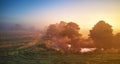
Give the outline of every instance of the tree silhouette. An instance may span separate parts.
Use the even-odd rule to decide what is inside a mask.
[[[114,47],[116,48],[120,48],[120,33],[117,33],[114,37]]]
[[[73,22],[69,22],[65,27],[65,28],[62,34],[65,36],[67,36],[72,39],[77,36],[81,36],[80,32],[79,34],[80,27],[79,29],[79,25],[77,25],[77,24]]]
[[[91,31],[90,29],[90,36],[89,34],[90,38],[92,38],[93,39],[96,47],[101,48],[107,49],[112,47],[113,34],[112,33],[113,29],[112,31],[112,26],[107,23],[104,22],[106,21],[99,21],[92,29]]]
[[[47,37],[51,38],[57,36],[58,32],[57,31],[56,25],[54,24],[53,24],[49,26],[46,33]]]
[[[81,40],[80,42],[81,34],[79,33],[80,27],[79,29],[79,25],[77,25],[77,24],[73,22],[68,22],[70,23],[66,23],[68,24],[66,25],[64,30],[62,31],[62,35],[69,38],[71,40],[68,42],[71,46],[71,50],[75,50],[73,51],[75,52],[79,51],[80,45]]]
[[[72,22],[67,23],[63,21],[59,22],[61,23],[56,24],[52,24],[49,26],[48,27],[48,28],[45,35],[44,34],[44,39],[47,46],[48,47],[55,49],[59,49],[65,52],[68,51],[68,47],[69,49],[70,50],[75,50],[73,51],[77,50],[80,46],[79,47],[80,43],[79,45],[80,41],[81,35],[79,32],[80,28],[79,27],[76,23]],[[71,49],[70,49],[68,45],[72,46],[71,47]]]

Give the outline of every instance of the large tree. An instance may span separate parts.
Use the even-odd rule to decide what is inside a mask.
[[[92,38],[93,39],[96,47],[101,48],[107,49],[113,47],[112,44],[113,37],[112,30],[113,32],[112,28],[113,27],[104,21],[99,21],[92,29],[91,31],[90,29],[90,36],[89,34],[90,38]]]
[[[48,47],[55,49],[59,49],[65,52],[69,50],[73,50],[74,51],[78,50],[78,48],[80,48],[79,44],[80,46],[79,42],[80,43],[81,34],[79,32],[80,28],[79,27],[76,23],[72,22],[67,23],[62,21],[59,23],[55,24],[51,24],[48,28],[45,35],[44,34],[44,39],[45,43],[47,46]]]
[[[69,38],[71,40],[68,42],[71,46],[71,50],[73,50],[75,52],[79,51],[80,47],[80,44],[81,40],[80,42],[81,36],[82,35],[78,32],[80,31],[79,25],[73,22],[68,22],[70,23],[66,23],[68,24],[66,25],[64,30],[62,32],[62,36],[65,36]]]

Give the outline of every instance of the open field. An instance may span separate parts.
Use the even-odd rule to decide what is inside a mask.
[[[0,43],[0,64],[120,64],[120,54],[95,54],[97,53],[89,54],[64,54],[51,50],[43,48],[38,45],[35,44],[40,43],[39,38],[40,40],[40,35],[32,33],[27,33],[25,36],[25,33],[21,35],[17,34],[15,36],[15,32],[13,35],[9,34],[9,36],[3,34],[1,38],[0,39],[1,40]]]
[[[0,48],[3,47],[7,48],[8,47],[14,47],[15,46],[20,47],[24,45],[28,44],[33,41],[39,38],[41,36],[39,34],[35,32],[21,31],[0,31]]]
[[[120,54],[61,54],[57,52],[48,50],[44,50],[40,49],[42,50],[39,49],[39,51],[35,49],[32,50],[32,47],[30,51],[30,49],[25,49],[13,51],[9,51],[5,52],[5,51],[0,53],[0,64],[120,64]]]

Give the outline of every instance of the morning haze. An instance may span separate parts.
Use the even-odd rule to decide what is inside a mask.
[[[0,16],[0,64],[120,64],[120,0],[0,0],[1,7]]]
[[[109,0],[111,1],[105,0],[90,0],[92,1],[86,0],[80,0],[76,1],[70,0],[72,1],[62,0],[58,1],[50,0],[51,1],[35,0],[36,1],[30,0],[31,1],[25,0],[26,1],[22,0],[24,1],[13,1],[15,2],[7,1],[3,1],[2,7],[4,11],[3,17],[5,18],[9,18],[10,19],[5,22],[18,23],[16,22],[26,25],[34,26],[39,29],[43,28],[49,25],[50,24],[55,23],[59,23],[61,21],[72,22],[70,21],[78,23],[81,28],[81,31],[87,33],[87,35],[89,31],[99,20],[103,20],[107,22],[113,26],[114,32],[115,33],[120,31],[119,26],[120,28],[120,18],[119,20],[120,14],[120,1],[118,0]],[[86,34],[83,35],[87,36]]]

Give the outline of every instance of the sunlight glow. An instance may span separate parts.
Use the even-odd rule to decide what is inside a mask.
[[[15,4],[13,4],[11,3],[12,6],[7,6],[9,11],[9,9],[11,10],[7,13],[6,11],[7,16],[11,18],[18,19],[14,21],[11,20],[11,22],[20,22],[24,24],[25,25],[35,26],[36,28],[41,29],[49,25],[50,24],[55,23],[59,23],[60,21],[71,22],[71,21],[76,23],[79,24],[80,28],[81,28],[80,30],[84,36],[88,37],[89,30],[92,29],[92,28],[98,21],[103,20],[113,26],[114,32],[115,33],[120,32],[120,1],[118,0],[100,0],[96,0],[90,1],[86,0],[86,1],[81,0],[77,1],[71,1],[73,0],[67,1],[61,0],[59,3],[59,1],[54,2],[46,1],[44,3],[40,2],[37,2],[33,4],[33,2],[32,1],[29,5],[27,4],[18,4],[17,8],[19,8],[20,9],[16,9]],[[23,8],[23,6],[25,6],[28,8]],[[14,13],[17,12],[19,13]],[[19,3],[18,1],[17,3]],[[10,21],[9,19],[8,21]]]
[[[91,52],[97,49],[95,48],[81,48],[81,52],[80,50],[81,53]]]
[[[71,46],[72,45],[68,44],[68,48],[71,48]]]

